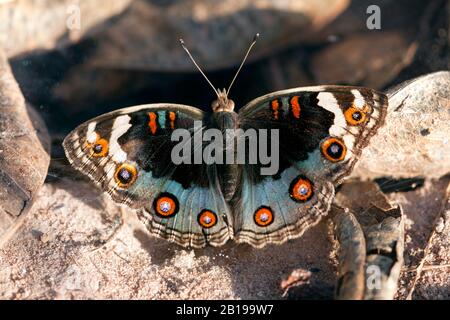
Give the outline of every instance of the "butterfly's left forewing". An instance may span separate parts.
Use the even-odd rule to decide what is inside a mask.
[[[153,235],[169,239],[184,246],[201,247],[207,244],[220,245],[226,242],[232,234],[231,218],[229,209],[221,193],[215,168],[192,164],[173,164],[171,152],[177,142],[170,139],[174,129],[186,129],[192,134],[194,130],[194,121],[204,119],[203,111],[188,106],[168,104],[157,104],[126,108],[98,117],[80,126],[67,136],[63,143],[66,154],[72,165],[104,190],[115,202],[127,205],[138,210],[138,215]],[[186,143],[193,143],[190,139]]]
[[[271,243],[280,243],[299,236],[311,226],[315,225],[328,211],[334,196],[334,188],[350,173],[362,150],[384,120],[387,107],[386,95],[367,88],[340,86],[321,86],[286,90],[270,94],[254,100],[239,111],[240,127],[244,129],[268,129],[268,138],[272,130],[278,131],[278,141],[269,140],[269,151],[272,145],[279,145],[279,153],[278,164],[277,172],[268,176],[261,173],[262,165],[244,165],[239,192],[234,205],[235,219],[235,237],[237,242],[246,242],[258,247]],[[258,144],[266,143],[259,138]]]

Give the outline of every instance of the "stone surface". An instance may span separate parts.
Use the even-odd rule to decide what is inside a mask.
[[[336,298],[342,300],[360,300],[364,298],[365,284],[366,243],[363,231],[360,224],[353,214],[349,210],[338,207],[333,208],[334,214],[334,229],[335,237],[337,242],[338,250],[337,254],[339,263],[338,266],[336,291]]]
[[[344,260],[340,257],[341,276],[339,284],[345,284],[340,286],[340,298],[352,297],[362,286],[364,299],[371,300],[389,300],[393,299],[398,288],[399,275],[403,265],[404,245],[404,217],[401,206],[394,203],[390,203],[377,184],[371,181],[351,181],[342,185],[334,202],[346,210],[339,214],[335,213],[335,217],[337,234],[341,237],[339,254],[343,253],[352,257]],[[359,223],[358,227],[362,229],[365,244],[363,249],[356,249],[360,246],[361,240],[355,227],[349,229],[348,225],[344,227],[342,220],[351,218]],[[356,263],[362,254],[364,263],[362,269],[344,267],[347,265]],[[358,276],[363,278],[358,281]]]
[[[327,226],[323,223],[306,233],[302,238],[277,247],[271,246],[264,249],[254,249],[249,246],[230,243],[220,248],[207,248],[200,250],[188,250],[149,235],[131,210],[118,207],[86,182],[63,179],[45,185],[20,231],[15,236],[0,252],[0,298],[7,299],[103,299],[282,299],[284,292],[280,284],[300,272],[310,273],[309,279],[314,285],[314,297],[332,298],[334,281],[333,266],[328,257],[331,249],[327,236]],[[311,287],[304,283],[302,296],[306,298]]]
[[[44,185],[31,212],[26,218],[23,226],[10,242],[0,250],[0,297],[7,299],[45,299],[56,298],[79,299],[85,298],[146,299],[265,299],[329,299],[333,297],[336,274],[336,253],[329,239],[330,230],[326,220],[307,232],[303,237],[280,246],[269,246],[263,249],[254,249],[248,246],[230,243],[220,248],[207,248],[199,250],[188,250],[149,235],[131,210],[118,207],[84,180],[63,178]],[[415,275],[414,269],[424,256],[424,248],[437,216],[441,216],[445,196],[445,181],[436,182],[427,181],[424,187],[411,192],[390,194],[389,198],[392,203],[401,202],[406,218],[406,266],[403,271],[397,298],[405,299],[411,285],[411,276]],[[448,235],[443,232],[435,239],[428,255],[434,261],[428,264],[417,282],[414,299],[449,297],[447,269],[439,264],[448,263],[449,248]],[[448,213],[445,217],[445,230],[449,229]]]
[[[198,73],[186,73],[195,70],[176,40],[182,36],[202,66],[209,71],[226,67],[230,69],[207,73],[216,85],[227,83],[254,33],[262,33],[251,62],[244,69],[234,88],[233,97],[240,105],[257,96],[274,90],[319,83],[323,81],[370,85],[380,89],[388,83],[410,78],[404,71],[413,55],[413,75],[424,74],[448,64],[448,23],[444,29],[428,22],[444,21],[442,1],[392,0],[379,1],[383,14],[382,31],[367,31],[365,24],[367,1],[267,1],[220,1],[214,2],[214,11],[204,0],[174,1],[136,0],[126,11],[127,0],[114,2],[114,7],[96,8],[82,25],[81,32],[65,30],[67,0],[17,0],[5,4],[0,0],[0,17],[4,9],[16,5],[13,28],[0,19],[0,41],[7,42],[9,56],[22,56],[14,60],[16,75],[21,75],[21,87],[41,110],[52,104],[52,119],[49,123],[54,145],[58,147],[63,134],[83,120],[117,107],[146,102],[167,101],[185,103],[207,108],[213,95]],[[57,171],[53,168],[28,215],[22,215],[21,228],[10,232],[11,240],[0,249],[0,298],[11,299],[92,298],[141,299],[246,299],[329,299],[333,297],[338,274],[336,249],[329,240],[332,232],[326,219],[295,241],[259,250],[243,245],[228,244],[221,248],[186,250],[149,235],[131,210],[118,207],[67,167],[61,166]],[[405,266],[402,270],[397,299],[450,299],[449,250],[448,178],[432,179],[448,172],[447,155],[440,138],[448,131],[448,73],[432,74],[410,84],[392,95],[388,128],[395,129],[396,139],[389,130],[376,144],[377,156],[364,155],[354,176],[365,178],[426,175],[424,184],[411,191],[388,194],[391,204],[402,204],[406,219]],[[58,49],[42,54],[24,54],[28,50],[54,48]],[[66,51],[59,48],[79,39],[80,43]],[[82,6],[98,6],[98,1],[80,1]],[[40,15],[45,23],[35,24],[40,19],[21,19]],[[43,175],[35,179],[29,174],[29,180],[42,183]],[[424,59],[428,61],[419,68],[415,63]],[[11,35],[17,38],[16,44],[7,39]],[[22,113],[17,119],[28,119]]]
[[[5,56],[0,50],[0,248],[18,226],[23,216],[30,208],[37,192],[44,182],[50,160],[49,152],[50,140],[45,125],[39,118],[38,114],[30,108],[30,116],[27,110],[24,98],[12,74]]]
[[[197,61],[205,70],[211,70],[238,65],[254,35],[259,32],[261,36],[250,60],[254,59],[306,39],[314,40],[314,35],[343,11],[349,4],[349,0],[329,0],[319,1],[299,0],[295,1],[283,0],[216,0],[212,1],[202,0],[174,1],[159,5],[149,1],[136,0],[130,6],[126,13],[117,19],[113,25],[102,33],[96,34],[93,39],[99,43],[87,64],[101,67],[161,71],[193,71],[193,65],[179,45],[178,39],[183,38],[187,46],[191,50]],[[296,32],[296,30],[309,30],[309,32]]]
[[[94,28],[100,29],[99,25],[105,20],[123,11],[130,2],[130,0],[103,1],[99,0],[15,0],[11,1],[0,1],[0,46],[3,46],[7,56],[11,57],[22,54],[32,50],[39,50],[59,48],[75,42]]]
[[[405,264],[400,277],[400,288],[397,293],[397,299],[450,299],[450,274],[449,270],[450,262],[450,239],[449,235],[450,225],[449,213],[450,189],[450,175],[437,180],[426,181],[424,187],[408,192],[390,195],[390,200],[401,204],[406,215],[405,226],[406,231],[404,260]],[[443,224],[441,233],[436,233],[436,227]]]
[[[367,33],[351,35],[339,42],[328,46],[313,57],[311,67],[317,83],[326,84],[342,84],[357,85],[362,83],[366,86],[372,88],[381,88],[395,78],[405,66],[409,65],[412,61],[417,48],[417,44],[407,38],[408,36],[399,31],[388,31],[381,33]]]
[[[390,90],[389,95],[389,106],[385,124],[371,140],[370,144],[363,152],[361,158],[355,167],[352,175],[365,178],[374,178],[382,176],[389,176],[399,178],[406,178],[418,176],[433,178],[438,178],[450,172],[450,72],[444,71],[430,74],[410,81]]]

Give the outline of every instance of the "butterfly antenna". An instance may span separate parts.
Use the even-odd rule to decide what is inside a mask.
[[[242,68],[245,63],[247,58],[253,47],[256,43],[259,36],[259,33],[256,33],[252,41],[242,62],[233,79],[227,91],[227,97],[229,93],[231,88],[235,81]]]
[[[213,89],[217,96],[218,97],[219,97],[219,93],[205,74],[196,62],[187,48],[184,43],[183,39],[179,39],[181,45],[188,55],[192,61],[199,71],[204,77]]]

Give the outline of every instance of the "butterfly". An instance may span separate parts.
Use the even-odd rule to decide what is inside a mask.
[[[212,112],[205,112],[191,106],[166,103],[142,105],[121,109],[102,115],[79,126],[64,139],[63,145],[67,158],[73,167],[88,177],[116,202],[136,209],[139,218],[152,234],[187,247],[201,248],[206,245],[219,246],[231,239],[238,243],[247,243],[258,248],[270,243],[280,244],[300,236],[327,215],[335,194],[335,189],[351,171],[363,149],[385,120],[388,99],[383,93],[364,87],[326,85],[295,88],[271,93],[255,99],[235,113],[233,101],[228,98],[229,91],[255,42],[255,38],[227,91],[216,90],[182,43],[183,47],[199,70],[216,92],[217,100],[212,103]],[[177,162],[173,161],[173,151],[181,143],[174,138],[174,133],[181,129],[191,134],[183,143],[192,154],[203,154],[211,145],[213,139],[196,141],[194,136],[202,130],[214,130],[220,133],[227,131],[242,133],[229,135],[219,152],[227,153],[231,148],[231,160],[236,160],[236,145],[250,140],[243,132],[255,132],[258,138],[264,138],[263,131],[277,132],[276,139],[256,139],[256,149],[252,149],[249,143],[243,143],[244,161],[217,163],[193,161]],[[261,160],[249,161],[255,150],[267,148],[267,144],[277,152],[277,169],[268,175],[261,170],[264,166]]]

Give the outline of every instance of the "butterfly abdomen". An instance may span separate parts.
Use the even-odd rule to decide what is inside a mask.
[[[224,154],[223,158],[225,163],[217,165],[219,183],[224,197],[227,202],[231,200],[236,191],[237,183],[240,177],[240,167],[237,163],[237,155],[235,146],[236,144],[236,138],[234,133],[238,125],[238,115],[234,112],[217,112],[213,114],[213,125],[218,129],[222,131],[224,140]]]

